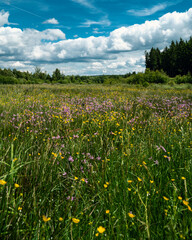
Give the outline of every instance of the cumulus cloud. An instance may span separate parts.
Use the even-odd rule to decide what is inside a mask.
[[[0,10],[0,26],[2,26],[6,24],[9,24],[8,17],[9,19],[9,12],[6,12],[2,10],[1,12]]]
[[[17,61],[15,62],[11,65],[11,66],[15,68],[25,68],[26,66],[24,63]]]
[[[43,24],[59,24],[58,20],[54,19],[56,18],[53,18],[49,19],[43,22]]]
[[[79,70],[79,74],[83,74],[87,71],[88,74],[103,72],[105,69],[105,73],[117,73],[123,70],[127,72],[132,70],[135,71],[144,69],[144,51],[149,49],[152,47],[158,47],[161,49],[170,44],[171,40],[179,40],[181,36],[184,40],[189,38],[192,34],[192,8],[187,11],[182,13],[175,12],[166,14],[159,18],[158,20],[148,21],[142,24],[137,24],[127,27],[122,27],[112,31],[108,37],[104,36],[72,39],[66,39],[64,33],[58,29],[49,29],[42,31],[38,31],[34,29],[26,29],[22,30],[18,28],[4,27],[0,27],[0,54],[1,58],[5,63],[9,61],[18,63],[17,62],[29,61],[31,65],[34,64],[44,64],[48,70],[55,64],[62,67],[62,62],[68,65],[70,70],[75,68]]]

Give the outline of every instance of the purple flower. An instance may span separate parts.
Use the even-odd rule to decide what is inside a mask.
[[[74,162],[74,160],[72,156],[71,155],[68,159],[70,162]]]
[[[165,148],[164,147],[160,145],[160,148],[165,152],[167,152]]]
[[[79,136],[77,135],[73,135],[74,138],[79,138]]]
[[[156,160],[153,162],[157,165],[160,163],[158,162],[160,161]]]

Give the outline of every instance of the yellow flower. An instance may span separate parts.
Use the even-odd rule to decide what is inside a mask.
[[[106,182],[107,185],[109,185],[109,182]]]
[[[171,181],[175,181],[175,179],[171,179]]]
[[[185,177],[181,177],[182,181],[183,180],[187,179]]]
[[[95,236],[98,237],[99,235],[99,233],[96,233]]]
[[[63,221],[63,218],[61,217],[60,216],[59,221]]]
[[[141,182],[142,182],[142,179],[138,177],[138,181]]]
[[[3,180],[0,180],[0,185],[5,185],[7,182]]]
[[[94,223],[92,222],[87,223],[90,225],[91,225]]]
[[[78,180],[78,177],[73,178],[76,180]]]
[[[164,200],[168,201],[169,199],[167,197],[163,196]]]
[[[132,180],[129,180],[126,182],[131,183],[132,183]]]
[[[188,210],[192,212],[192,210],[190,206],[188,204],[187,208],[188,206]]]
[[[107,188],[109,186],[106,184],[104,184],[104,188]]]
[[[98,232],[101,233],[105,232],[105,228],[101,226],[100,225],[97,229]]]
[[[177,199],[182,200],[182,197],[180,196],[177,197],[179,198]]]
[[[14,184],[15,188],[19,188],[20,186],[20,185],[16,183]]]
[[[49,217],[47,218],[44,214],[43,216],[43,221],[46,222],[50,221],[52,219]]]
[[[135,215],[129,212],[128,214],[130,218],[134,218],[135,216]]]
[[[187,206],[189,205],[189,202],[184,200],[183,199],[183,204]]]
[[[80,221],[79,219],[73,218],[72,219],[73,222],[78,224]]]
[[[106,210],[106,214],[109,214],[110,210]]]
[[[18,207],[18,210],[22,210],[22,207]]]
[[[180,237],[181,239],[185,239],[185,238],[181,233]]]
[[[128,188],[128,191],[131,191],[131,188]]]
[[[154,183],[154,181],[152,180],[150,180],[150,183]]]

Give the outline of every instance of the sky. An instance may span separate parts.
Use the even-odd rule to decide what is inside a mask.
[[[162,50],[173,41],[177,41],[181,38],[187,41],[192,35],[192,0],[170,0],[166,1],[162,0],[103,0],[0,0],[0,68],[8,68],[34,72],[35,67],[39,67],[44,72],[52,73],[57,67],[66,75],[92,75],[115,74],[125,74],[129,72],[143,72],[145,69],[145,52],[154,47]]]

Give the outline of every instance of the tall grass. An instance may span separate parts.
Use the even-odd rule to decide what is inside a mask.
[[[100,86],[96,85],[84,86],[47,86],[43,85],[35,86],[0,86],[0,224],[0,239],[75,239],[89,240],[97,239],[192,239],[192,185],[191,132],[191,90],[184,90],[142,89],[119,86]]]

